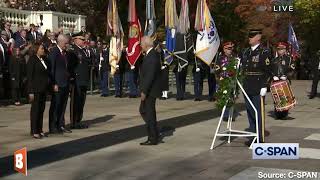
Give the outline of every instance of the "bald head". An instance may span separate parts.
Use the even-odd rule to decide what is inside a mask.
[[[153,39],[149,36],[143,36],[141,40],[141,46],[143,51],[145,52],[149,50],[149,49],[153,47]]]

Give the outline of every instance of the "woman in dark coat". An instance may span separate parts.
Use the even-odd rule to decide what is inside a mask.
[[[20,50],[19,48],[14,48],[13,50],[13,54],[10,59],[10,65],[9,67],[12,91],[12,95],[15,105],[17,106],[21,104],[20,99],[21,99],[21,95],[24,84],[26,81],[26,63],[25,58],[21,55]]]
[[[41,139],[45,135],[42,130],[43,122],[43,114],[45,109],[45,105],[46,99],[49,83],[49,67],[47,61],[44,59],[45,55],[45,50],[43,45],[35,43],[32,49],[32,55],[29,60],[27,64],[28,91],[29,97],[31,104],[32,102],[30,115],[31,119],[31,133],[33,137],[37,139]]]

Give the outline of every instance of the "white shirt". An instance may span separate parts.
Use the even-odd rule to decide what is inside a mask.
[[[261,44],[258,44],[254,46],[251,46],[251,50],[253,51],[258,48],[258,46]]]
[[[320,70],[320,63],[319,61],[318,70]]]
[[[154,48],[151,48],[147,50],[146,55],[148,55],[148,53]]]
[[[4,52],[5,54],[4,49],[4,48],[0,42],[0,48],[2,52],[4,63],[6,61],[5,56]]]
[[[57,46],[59,49],[61,53],[62,55],[63,53],[63,51],[59,46],[58,44]]]
[[[45,69],[47,69],[47,67],[43,59],[38,57],[39,56],[37,56],[40,60]]]

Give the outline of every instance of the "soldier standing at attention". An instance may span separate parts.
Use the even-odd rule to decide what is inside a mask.
[[[259,133],[259,142],[261,143],[265,142],[265,111],[264,98],[267,92],[267,87],[268,79],[270,75],[270,64],[271,54],[269,49],[264,48],[261,44],[262,30],[258,29],[252,29],[249,33],[249,43],[250,47],[244,50],[241,57],[242,69],[244,75],[243,86],[245,90],[257,111],[258,115],[258,123],[256,126],[255,112],[251,106],[247,98],[245,98],[245,102],[246,106],[249,123],[249,131],[256,132],[256,127],[258,125]],[[254,139],[251,139],[245,143],[248,146],[250,146]]]
[[[88,128],[88,126],[82,123],[81,122],[81,121],[83,117],[83,113],[86,97],[87,90],[90,79],[90,64],[91,62],[90,57],[85,48],[84,49],[85,43],[84,45],[85,39],[82,34],[78,33],[73,35],[74,42],[74,46],[71,50],[73,66],[74,66],[74,76],[73,87],[71,91],[71,99],[72,99],[70,104],[71,120],[72,123],[71,128],[75,129],[79,129]]]

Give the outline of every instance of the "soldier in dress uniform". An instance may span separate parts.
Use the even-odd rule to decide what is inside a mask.
[[[241,56],[242,70],[244,75],[243,86],[246,92],[256,109],[258,114],[258,123],[256,126],[255,112],[251,106],[247,98],[245,98],[245,102],[246,106],[249,123],[249,131],[256,132],[256,127],[258,125],[259,133],[259,142],[261,143],[265,142],[265,111],[264,98],[267,92],[268,79],[270,75],[270,64],[271,54],[269,49],[264,48],[261,44],[262,30],[260,29],[252,29],[249,33],[249,41],[250,47],[244,50]],[[253,140],[252,138],[244,144],[250,146]]]
[[[81,123],[83,117],[83,113],[86,97],[87,90],[90,79],[90,68],[91,62],[90,57],[85,48],[84,49],[85,43],[84,45],[85,40],[84,36],[80,33],[73,35],[74,44],[70,50],[70,54],[72,57],[72,62],[74,69],[73,77],[74,77],[73,81],[73,85],[71,89],[71,93],[70,114],[70,118],[72,123],[70,128],[77,129],[83,129],[89,127],[85,124]]]
[[[312,98],[316,97],[317,93],[317,88],[320,77],[320,50],[318,50],[317,55],[317,56],[314,60],[312,64],[313,66],[312,65],[313,70],[312,68],[313,74],[313,79],[311,91],[309,98],[310,99],[314,99]]]
[[[114,75],[114,79],[115,93],[115,97],[118,98],[122,98],[123,94],[123,79],[125,71],[125,65],[127,61],[126,56],[126,47],[123,47],[122,52],[121,58],[116,66],[116,71]]]
[[[173,71],[175,74],[176,80],[176,84],[177,92],[176,99],[177,101],[181,101],[185,99],[185,94],[186,78],[187,74],[188,66],[187,66],[183,68],[179,68],[179,64],[177,63],[173,70]]]
[[[295,70],[295,65],[291,58],[288,54],[287,50],[288,44],[284,42],[279,42],[277,45],[277,55],[278,55],[271,63],[271,67],[272,71],[273,81],[286,80],[292,75],[293,70]],[[284,111],[280,112],[275,110],[275,115],[277,119],[282,119],[288,116],[288,111]]]
[[[195,97],[194,101],[201,101],[201,97],[203,92],[203,83],[206,72],[207,66],[205,63],[198,58],[196,58],[195,63],[192,70],[193,74],[194,82],[194,91]]]

